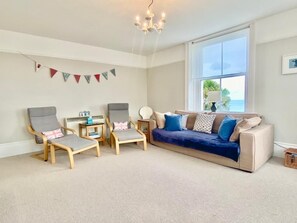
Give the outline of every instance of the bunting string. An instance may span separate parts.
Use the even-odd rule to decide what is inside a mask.
[[[108,70],[110,71],[106,71],[99,73],[91,74],[93,75],[88,74],[82,75],[84,74],[74,74],[62,71],[52,67],[49,67],[40,63],[36,60],[27,55],[23,54],[24,53],[18,52],[22,55],[35,63],[35,72],[38,72],[41,68],[45,68],[49,69],[49,73],[51,78],[53,78],[57,73],[61,73],[65,83],[70,78],[68,77],[73,76],[77,84],[78,82],[79,84],[81,76],[85,76],[84,77],[88,84],[90,84],[92,78],[90,77],[94,76],[95,80],[97,80],[98,83],[100,83],[101,79],[101,75],[103,76],[105,80],[108,80],[108,74],[111,73],[115,78],[116,76],[116,72],[115,68]]]

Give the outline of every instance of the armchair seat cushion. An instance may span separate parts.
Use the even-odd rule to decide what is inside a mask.
[[[50,140],[48,140],[48,142],[53,144],[56,143],[61,144],[65,146],[69,147],[74,151],[78,150],[83,149],[90,146],[96,146],[96,141],[92,140],[85,139],[77,136],[78,135],[72,134],[59,138],[57,138]]]
[[[141,139],[144,137],[135,129],[127,129],[129,130],[119,131],[114,131],[113,133],[118,137],[119,141],[123,141],[132,140]]]

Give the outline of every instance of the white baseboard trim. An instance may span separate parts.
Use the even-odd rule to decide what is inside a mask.
[[[8,157],[18,155],[35,152],[43,150],[43,149],[42,145],[37,145],[34,140],[25,140],[27,141],[22,141],[7,143],[0,144],[0,158]]]
[[[289,148],[297,148],[297,144],[293,144],[282,142],[275,141],[274,144],[274,152],[273,156],[284,158],[284,151]]]

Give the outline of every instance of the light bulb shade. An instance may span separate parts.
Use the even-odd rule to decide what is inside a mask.
[[[135,17],[135,21],[134,24],[138,29],[143,31],[144,33],[156,31],[159,33],[164,29],[165,21],[166,14],[163,12],[161,13],[161,17],[158,22],[154,21],[154,14],[150,7],[153,3],[153,0],[148,7],[146,11],[146,14],[144,18],[145,19],[142,23],[140,20],[140,18],[138,15]]]
[[[208,94],[207,101],[210,102],[216,102],[220,101],[220,91],[209,91]]]

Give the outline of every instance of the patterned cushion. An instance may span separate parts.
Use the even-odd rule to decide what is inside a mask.
[[[55,130],[42,132],[42,134],[46,136],[46,138],[50,140],[51,139],[59,138],[64,136],[62,132],[61,133],[61,129],[57,129]]]
[[[196,119],[193,130],[207,133],[211,134],[211,131],[214,120],[216,116],[216,115],[201,114],[197,114]]]
[[[125,122],[114,122],[114,130],[117,131],[127,130],[128,128],[128,122],[127,121]]]

